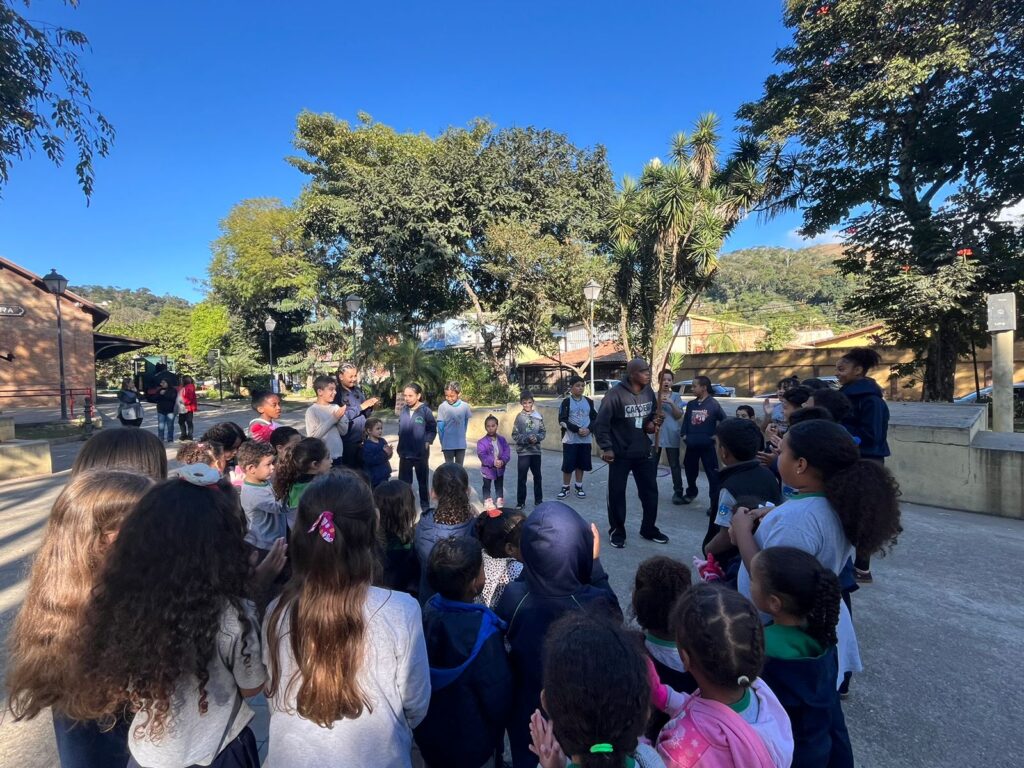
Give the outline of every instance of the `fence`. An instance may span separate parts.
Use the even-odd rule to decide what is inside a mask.
[[[59,406],[61,393],[59,388],[49,387],[2,387],[0,391],[0,406],[4,400],[16,400],[20,398],[54,398],[58,408]],[[68,402],[69,418],[75,419],[75,410],[76,396],[82,401],[83,415],[87,423],[95,419],[95,400],[92,388],[65,388],[65,395]]]

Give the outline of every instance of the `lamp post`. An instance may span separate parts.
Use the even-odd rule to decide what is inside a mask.
[[[344,301],[346,309],[350,315],[352,327],[352,359],[355,363],[357,341],[356,315],[360,310],[364,300],[356,294],[351,294],[346,297]]]
[[[270,316],[265,321],[264,326],[268,334],[268,347],[270,371],[270,383],[272,392],[277,392],[276,382],[274,372],[274,363],[272,347],[272,334],[276,327],[276,321]]]
[[[567,337],[567,332],[563,329],[557,329],[552,331],[552,336],[557,340],[558,344],[559,380],[560,394],[564,393],[564,370],[562,364],[562,346],[563,342]]]
[[[595,395],[596,388],[595,381],[595,367],[594,322],[595,304],[599,297],[601,292],[601,287],[595,280],[591,279],[584,287],[584,295],[590,306],[589,344],[590,348],[590,367],[591,389],[591,397]]]
[[[218,379],[218,388],[220,403],[223,407],[223,393],[222,374],[221,353],[219,349],[217,350],[212,350],[207,354],[208,363],[212,369],[215,361],[217,365]]]
[[[56,303],[57,331],[59,366],[59,379],[61,414],[61,421],[68,421],[67,399],[63,350],[61,297],[67,288],[68,280],[53,269],[42,278],[47,290],[55,295]]]

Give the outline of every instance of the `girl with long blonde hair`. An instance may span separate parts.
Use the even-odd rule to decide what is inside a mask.
[[[8,641],[7,707],[16,720],[32,719],[48,707],[52,710],[59,757],[63,768],[82,766],[123,768],[128,760],[127,722],[121,719],[112,730],[104,730],[97,723],[80,718],[76,703],[78,680],[78,638],[83,625],[85,609],[109,549],[125,519],[154,482],[147,476],[123,470],[85,470],[71,480],[54,504],[42,543],[30,573],[28,590]]]
[[[264,658],[269,672],[270,724],[268,765],[300,768],[327,765],[363,765],[369,761],[380,768],[406,768],[411,765],[412,730],[426,715],[430,697],[429,666],[418,602],[407,594],[372,586],[379,573],[380,524],[370,488],[358,475],[348,470],[315,478],[302,494],[288,548],[293,575],[280,598],[269,607],[264,627]]]

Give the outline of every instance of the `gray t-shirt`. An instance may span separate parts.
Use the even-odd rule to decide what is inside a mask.
[[[323,728],[297,714],[295,697],[300,681],[288,635],[289,611],[283,612],[281,619],[281,640],[276,663],[280,663],[281,683],[270,701],[269,751],[264,766],[271,768],[318,768],[322,766],[357,766],[372,765],[376,768],[409,768],[411,764],[412,730],[426,715],[430,700],[429,662],[423,633],[420,607],[414,598],[403,593],[372,587],[368,591],[364,611],[366,623],[364,651],[358,676],[361,689],[372,704],[372,711],[365,708],[360,718],[335,721],[331,728]],[[267,631],[276,603],[271,603],[264,626],[264,660],[270,665]]]
[[[467,448],[466,435],[469,421],[473,415],[469,404],[458,399],[455,404],[451,404],[446,401],[439,406],[437,413],[438,432],[442,450],[463,450]]]
[[[664,419],[660,431],[659,445],[664,448],[680,448],[681,442],[681,430],[682,416],[678,419],[673,417],[672,410],[668,402],[661,404]],[[678,392],[671,392],[668,398],[680,411],[684,410],[685,406]]]
[[[578,427],[590,429],[590,416],[591,404],[586,397],[582,397],[578,400],[570,395],[568,399],[568,421]],[[581,436],[576,432],[566,429],[562,439],[563,444],[592,444],[592,436],[589,432],[586,436]]]
[[[248,523],[248,529],[245,538],[248,543],[260,549],[269,550],[276,539],[287,536],[287,508],[275,498],[271,483],[254,484],[244,481],[240,489],[240,501]]]
[[[244,604],[248,622],[240,621],[237,609],[229,606],[222,613],[215,657],[208,664],[209,679],[206,684],[207,713],[200,714],[198,681],[191,673],[180,680],[172,697],[170,717],[165,732],[157,742],[148,739],[148,730],[138,739],[134,728],[148,717],[141,713],[135,715],[129,734],[129,748],[136,761],[147,768],[179,768],[192,765],[209,765],[226,746],[237,737],[255,715],[238,690],[258,688],[266,682],[266,670],[262,660],[258,627],[254,606],[246,600]]]
[[[342,457],[344,450],[342,435],[347,433],[350,422],[347,416],[337,420],[333,416],[340,407],[335,404],[322,405],[315,403],[306,409],[304,417],[307,437],[317,437],[322,439],[326,445],[333,460]]]

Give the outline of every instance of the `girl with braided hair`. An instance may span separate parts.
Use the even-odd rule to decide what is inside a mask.
[[[790,718],[794,737],[793,768],[810,768],[827,765],[831,768],[853,768],[853,757],[839,696],[835,686],[837,670],[836,631],[840,611],[841,591],[836,575],[821,565],[814,556],[794,547],[771,547],[758,553],[752,562],[751,587],[753,601],[758,608],[772,616],[773,622],[764,629],[766,660],[762,676],[775,692]]]
[[[773,691],[760,677],[764,659],[764,633],[756,608],[743,596],[721,585],[708,583],[696,585],[683,594],[675,604],[670,620],[681,660],[700,687],[690,695],[676,691],[658,681],[652,666],[652,705],[671,716],[657,740],[658,753],[671,768],[789,768],[793,752],[793,738],[789,718]]]

